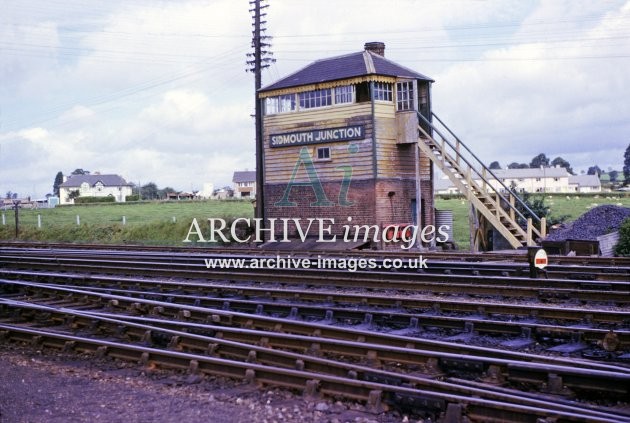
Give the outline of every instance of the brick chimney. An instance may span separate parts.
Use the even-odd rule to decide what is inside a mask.
[[[368,52],[369,51],[384,57],[385,49],[385,44],[382,42],[369,42],[365,43],[364,48]]]

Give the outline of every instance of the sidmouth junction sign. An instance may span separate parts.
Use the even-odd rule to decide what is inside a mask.
[[[270,134],[270,147],[284,147],[309,144],[355,140],[366,138],[364,125],[355,125],[345,127],[320,129],[320,130],[305,131],[275,134]]]

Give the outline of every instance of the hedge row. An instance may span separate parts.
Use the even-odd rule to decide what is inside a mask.
[[[97,203],[111,203],[115,202],[115,198],[112,196],[101,197],[91,196],[86,196],[84,197],[79,197],[75,198],[75,204]]]

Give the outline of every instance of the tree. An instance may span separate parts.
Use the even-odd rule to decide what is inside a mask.
[[[162,189],[161,188],[158,192],[158,195],[160,199],[165,199],[169,193],[175,193],[177,192],[174,188],[170,187],[166,187]]]
[[[549,160],[544,153],[539,154],[533,158],[529,165],[530,168],[540,168],[541,166],[546,167],[548,167],[550,162],[549,161]]]
[[[234,191],[232,187],[230,186],[225,186],[223,189],[226,191],[228,199],[234,197]]]
[[[489,168],[490,170],[501,169],[501,167],[498,161],[492,161],[494,162],[490,163]]]
[[[80,168],[76,168],[71,174],[72,175],[89,175],[90,173],[90,171],[84,170]]]
[[[529,168],[529,165],[525,163],[521,163],[513,162],[508,165],[508,169],[522,169]]]
[[[615,250],[615,254],[619,256],[630,256],[630,218],[626,218],[622,223],[619,229],[619,240],[616,246]]]
[[[60,186],[63,182],[63,174],[60,170],[56,175],[53,185],[53,194],[58,197],[59,197],[60,193],[59,188]]]
[[[12,191],[8,191],[5,195],[6,200],[7,199],[11,199],[13,196],[13,195]]]
[[[569,162],[560,157],[556,157],[551,163],[552,166],[557,166],[565,168],[568,172],[572,175],[576,174],[573,171]]]
[[[615,170],[611,170],[609,173],[610,181],[613,182],[617,182],[617,179],[619,175],[619,172]]]
[[[140,194],[142,199],[150,199],[148,200],[160,198],[158,196],[158,188],[156,184],[152,182],[151,182],[144,185],[140,188]]]
[[[76,190],[70,191],[68,194],[68,201],[79,197],[80,195],[80,193],[78,189]]]
[[[630,144],[629,144],[625,152],[624,157],[624,164],[623,168],[624,178],[624,182],[626,185],[630,184]]]
[[[600,176],[602,172],[598,165],[594,165],[596,166],[589,167],[587,173],[589,175],[597,175],[598,177]]]

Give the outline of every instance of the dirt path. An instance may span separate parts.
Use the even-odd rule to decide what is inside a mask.
[[[308,401],[298,395],[282,390],[263,390],[227,380],[192,376],[148,369],[112,360],[96,360],[92,357],[53,352],[42,352],[0,343],[0,423],[125,422],[215,422],[219,423],[248,422],[332,422],[374,423],[407,421],[404,417],[390,413],[378,415],[367,413],[362,406],[324,400]]]

